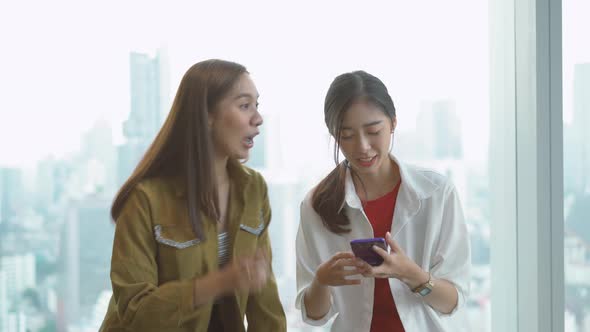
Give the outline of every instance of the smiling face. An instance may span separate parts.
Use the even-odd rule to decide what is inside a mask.
[[[392,132],[396,125],[396,120],[388,117],[382,109],[373,103],[362,100],[353,103],[343,114],[340,136],[338,138],[340,149],[349,162],[351,167],[361,175],[379,176],[387,173],[390,169],[390,163],[389,152]]]
[[[214,150],[216,156],[222,158],[226,157],[238,159],[248,159],[250,149],[254,146],[254,137],[259,134],[258,127],[264,122],[258,111],[258,100],[259,94],[253,82],[248,74],[242,74],[239,79],[228,94],[218,103],[209,118],[209,123],[213,142]]]

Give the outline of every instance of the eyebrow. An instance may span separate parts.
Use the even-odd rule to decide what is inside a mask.
[[[246,97],[248,98],[256,99],[260,97],[259,93],[258,95],[257,93],[256,98],[254,98],[252,94],[246,93],[242,93],[238,95],[233,99],[235,100]]]
[[[375,121],[364,124],[363,123],[363,127],[368,127],[376,125],[381,123],[383,121],[381,120],[377,120]],[[351,127],[347,127],[343,126],[342,128],[341,126],[341,130],[352,130],[352,128]]]

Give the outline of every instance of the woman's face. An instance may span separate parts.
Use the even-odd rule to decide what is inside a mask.
[[[341,151],[349,162],[351,167],[361,175],[375,175],[386,174],[389,170],[390,165],[389,152],[392,132],[396,124],[396,120],[388,117],[381,108],[370,102],[364,101],[359,101],[353,103],[345,113],[343,117],[342,126],[339,141]]]
[[[259,94],[253,82],[248,74],[242,74],[242,75],[231,90],[217,105],[209,118],[212,137],[216,155],[220,157],[228,157],[238,159],[248,159],[250,149],[254,146],[254,137],[259,134],[258,127],[264,122],[258,111],[258,101]]]

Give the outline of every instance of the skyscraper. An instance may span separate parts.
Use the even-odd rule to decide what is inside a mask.
[[[20,169],[6,168],[0,168],[0,224],[7,222],[18,212],[18,210],[24,206],[24,201],[23,203],[24,196],[22,178]]]
[[[29,288],[34,288],[36,285],[36,279],[35,258],[33,253],[27,253],[23,254],[14,254],[2,256],[0,258],[0,271],[3,271],[5,284],[5,294],[9,303],[14,303],[18,301],[22,292]]]
[[[8,300],[6,288],[6,279],[5,272],[0,269],[0,332],[7,331],[8,308]]]
[[[573,170],[577,189],[581,191],[590,191],[590,97],[590,63],[584,63],[582,64],[576,64],[574,70],[574,99],[573,108],[574,106],[573,119],[574,142],[571,142],[578,150],[571,155],[572,158],[580,158],[571,160],[572,164],[571,167],[565,167]]]
[[[87,197],[82,200],[71,202],[71,208],[68,212],[62,233],[61,258],[61,279],[64,287],[60,290],[60,306],[63,310],[60,314],[66,323],[74,323],[83,318],[88,318],[91,314],[98,297],[103,291],[111,289],[109,273],[111,253],[114,231],[109,215],[110,199],[99,194],[95,194]]]
[[[168,74],[164,51],[158,51],[154,57],[147,54],[132,52],[130,56],[130,92],[131,108],[128,118],[123,124],[123,132],[126,142],[118,148],[118,185],[120,185],[127,179],[157,133],[162,124],[164,114],[167,114],[169,106],[168,100],[167,85]]]
[[[440,100],[432,103],[424,104],[426,105],[422,112],[418,115],[416,131],[423,141],[421,147],[423,150],[421,158],[428,159],[442,160],[446,159],[459,160],[463,157],[462,145],[461,122],[455,110],[455,105],[453,101],[445,100]]]

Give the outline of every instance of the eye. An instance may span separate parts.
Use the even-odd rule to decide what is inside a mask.
[[[379,134],[381,130],[377,130],[379,131],[369,132],[367,133],[370,135],[375,136],[379,135]]]
[[[354,135],[341,135],[340,138],[342,140],[348,140],[354,137],[352,136]]]
[[[250,107],[250,103],[244,103],[246,104],[241,104],[240,107],[241,109],[246,110]]]

